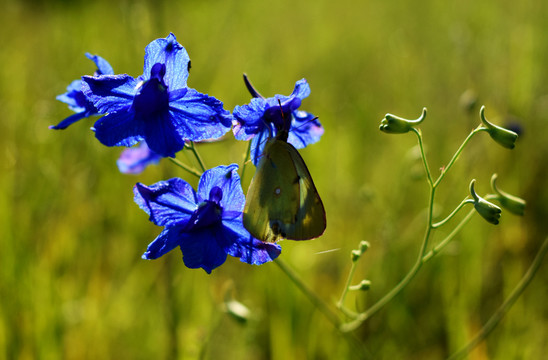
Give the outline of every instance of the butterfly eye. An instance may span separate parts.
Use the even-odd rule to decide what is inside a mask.
[[[274,191],[275,196],[280,196],[281,194],[281,189],[280,187],[276,187]]]

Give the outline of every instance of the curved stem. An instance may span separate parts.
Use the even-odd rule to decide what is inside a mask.
[[[199,178],[201,177],[201,173],[197,170],[183,163],[177,159],[175,158],[171,158],[170,156],[169,160],[173,162],[175,164],[180,167],[184,170],[195,176]]]
[[[417,136],[421,153],[421,157],[423,161],[424,166],[427,176],[428,181],[431,187],[432,185],[433,187],[433,179],[427,162],[425,153],[422,139],[422,135],[419,129],[412,127],[411,129]]]
[[[461,221],[453,230],[449,235],[448,235],[431,250],[423,256],[422,261],[424,264],[440,252],[454,237],[464,226],[472,217],[476,213],[473,208]]]
[[[473,203],[474,201],[471,199],[464,199],[453,211],[450,215],[449,215],[443,220],[439,222],[432,224],[432,227],[435,228],[441,227],[443,225],[453,218],[463,207],[465,205],[469,203]]]
[[[344,307],[344,301],[351,285],[352,280],[357,267],[357,261],[352,261],[352,265],[344,288],[340,299],[337,304],[337,308],[347,315],[347,316],[354,317],[357,315]]]
[[[484,340],[497,325],[529,284],[540,267],[541,264],[544,257],[548,251],[548,238],[546,238],[541,246],[529,268],[520,281],[508,297],[495,312],[482,328],[470,342],[449,357],[448,360],[461,359],[473,350],[480,342]]]
[[[437,180],[435,182],[433,186],[437,187],[446,174],[450,169],[456,161],[462,152],[464,148],[473,136],[478,132],[486,130],[486,128],[484,128],[481,124],[469,134],[460,146],[450,161],[447,166],[445,166]]]
[[[274,261],[280,268],[290,279],[309,299],[326,317],[334,326],[338,328],[340,324],[340,320],[338,316],[327,306],[327,304],[312,291],[306,285],[290,267],[281,259],[277,258]]]
[[[404,278],[384,296],[368,309],[364,312],[360,313],[356,319],[341,326],[341,331],[346,332],[352,331],[362,324],[365,321],[383,307],[405,288],[411,281],[419,271],[423,263],[422,259],[426,251],[432,229],[432,222],[433,206],[435,194],[435,188],[431,187],[428,215],[427,226],[422,244],[416,262]]]
[[[203,173],[204,172],[208,169],[207,168],[203,160],[197,150],[195,146],[195,143],[191,141],[189,146],[188,147],[193,153],[199,164]]]

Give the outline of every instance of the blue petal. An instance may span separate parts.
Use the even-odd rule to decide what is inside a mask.
[[[181,239],[180,231],[180,227],[176,226],[175,227],[167,228],[163,230],[153,242],[148,245],[146,252],[142,256],[143,259],[149,260],[158,258],[180,245]]]
[[[233,132],[237,140],[249,140],[254,135],[266,128],[265,120],[263,118],[266,109],[268,105],[265,99],[259,98],[253,98],[249,104],[241,106],[237,106],[234,108],[233,115],[239,125],[235,126]]]
[[[70,116],[66,118],[58,124],[49,127],[50,129],[59,130],[65,129],[69,126],[78,121],[91,115],[93,115],[86,111],[82,111],[82,112],[77,113]]]
[[[261,241],[252,237],[244,227],[242,221],[242,217],[241,217],[230,220],[223,220],[223,224],[228,231],[229,228],[236,241],[232,241],[231,245],[226,250],[229,255],[240,258],[240,261],[250,264],[259,265],[273,260],[279,256],[281,252],[281,246],[276,243],[269,243]]]
[[[228,111],[224,110],[222,102],[213,97],[200,93],[190,87],[183,97],[170,102],[170,111],[171,119],[181,138],[187,140],[197,141],[209,139],[215,139],[221,137],[230,129],[232,122],[232,117]]]
[[[138,182],[134,188],[134,200],[150,217],[150,221],[160,226],[166,226],[185,225],[190,219],[197,207],[198,200],[194,189],[184,180],[177,178],[173,178],[167,181],[161,181],[148,187]]]
[[[89,53],[85,53],[86,57],[91,60],[95,63],[97,67],[97,71],[95,72],[95,76],[102,75],[114,75],[114,72],[112,67],[106,60],[101,57],[97,55],[93,55]]]
[[[293,119],[287,141],[292,144],[295,148],[300,149],[318,141],[319,141],[324,132],[324,129],[318,119],[311,114],[304,111],[295,111],[293,114]]]
[[[185,139],[180,134],[168,112],[155,114],[143,121],[144,127],[144,138],[151,150],[164,157],[175,157],[175,153],[183,149],[185,143]]]
[[[110,113],[96,121],[94,125],[95,136],[101,143],[107,146],[125,146],[129,147],[134,145],[143,140],[143,123],[135,118],[133,111],[128,109],[117,112]]]
[[[140,174],[148,165],[152,164],[156,164],[161,160],[161,156],[154,152],[147,146],[146,142],[141,142],[138,147],[128,148],[123,151],[117,161],[117,165],[120,171],[121,172],[127,174]]]
[[[218,166],[205,172],[201,177],[198,187],[197,195],[203,199],[209,199],[211,189],[218,186],[222,192],[222,196],[220,204],[223,209],[223,213],[227,211],[236,211],[240,213],[242,212],[245,205],[245,197],[243,193],[238,172],[237,174],[238,165],[234,164],[227,166]]]
[[[134,96],[137,91],[137,81],[129,75],[104,75],[96,77],[86,76],[82,76],[83,84],[82,89],[84,93],[97,109],[101,113],[115,112],[128,107],[132,104]]]
[[[267,142],[271,137],[275,135],[270,133],[272,132],[267,129],[269,128],[264,128],[261,132],[256,135],[251,141],[250,155],[252,162],[256,167],[260,160],[263,155],[264,149]]]
[[[166,72],[164,80],[170,91],[186,87],[187,78],[189,74],[188,69],[188,65],[190,60],[187,51],[176,40],[174,35],[171,33],[164,39],[157,39],[151,42],[145,49],[145,59],[143,75],[145,79],[149,78],[153,66],[157,63],[166,64]]]
[[[311,91],[309,85],[306,80],[304,78],[296,82],[295,87],[291,95],[292,96],[299,98],[301,100],[309,96]]]
[[[67,88],[67,92],[57,96],[56,99],[67,104],[72,111],[77,112],[81,112],[86,111],[89,107],[90,103],[84,94],[82,90],[82,80],[73,80]]]
[[[186,266],[190,268],[203,268],[207,273],[211,273],[213,269],[223,264],[226,260],[227,255],[225,249],[228,245],[229,241],[223,231],[222,226],[215,226],[201,229],[197,231],[183,234],[181,244],[181,250],[183,254],[183,260]]]

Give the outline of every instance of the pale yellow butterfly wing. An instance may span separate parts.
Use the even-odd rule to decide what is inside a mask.
[[[243,218],[244,226],[253,236],[264,241],[272,242],[282,238],[294,240],[304,240],[316,238],[323,234],[326,226],[325,210],[306,165],[297,150],[290,143],[274,138],[267,143],[253,179],[248,190]]]

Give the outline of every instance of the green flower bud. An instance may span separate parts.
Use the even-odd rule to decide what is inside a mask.
[[[352,262],[356,262],[361,257],[362,253],[360,250],[352,250],[351,254],[351,258]]]
[[[515,196],[509,194],[497,188],[496,184],[497,174],[493,174],[491,181],[491,186],[493,190],[496,194],[496,198],[502,206],[513,214],[522,216],[524,215],[524,211],[526,204],[525,200]]]
[[[491,203],[477,195],[474,189],[475,179],[470,183],[470,191],[472,196],[474,200],[474,207],[479,214],[486,220],[490,223],[497,225],[499,223],[499,219],[501,215],[501,209],[496,205]]]
[[[396,134],[405,133],[411,130],[411,128],[418,125],[425,119],[426,115],[426,108],[423,108],[422,114],[418,119],[414,120],[410,120],[406,119],[390,114],[386,114],[382,121],[381,120],[380,130],[386,133]]]
[[[484,112],[485,106],[482,106],[480,110],[480,117],[482,122],[490,136],[494,140],[501,145],[506,148],[513,149],[515,144],[518,134],[510,130],[500,127],[489,122],[485,117]]]
[[[361,284],[350,286],[349,289],[354,291],[356,290],[365,291],[369,290],[371,286],[371,282],[368,280],[363,280],[359,283]]]
[[[365,241],[361,241],[359,246],[359,250],[362,254],[366,251],[367,251],[370,246],[369,242]]]

